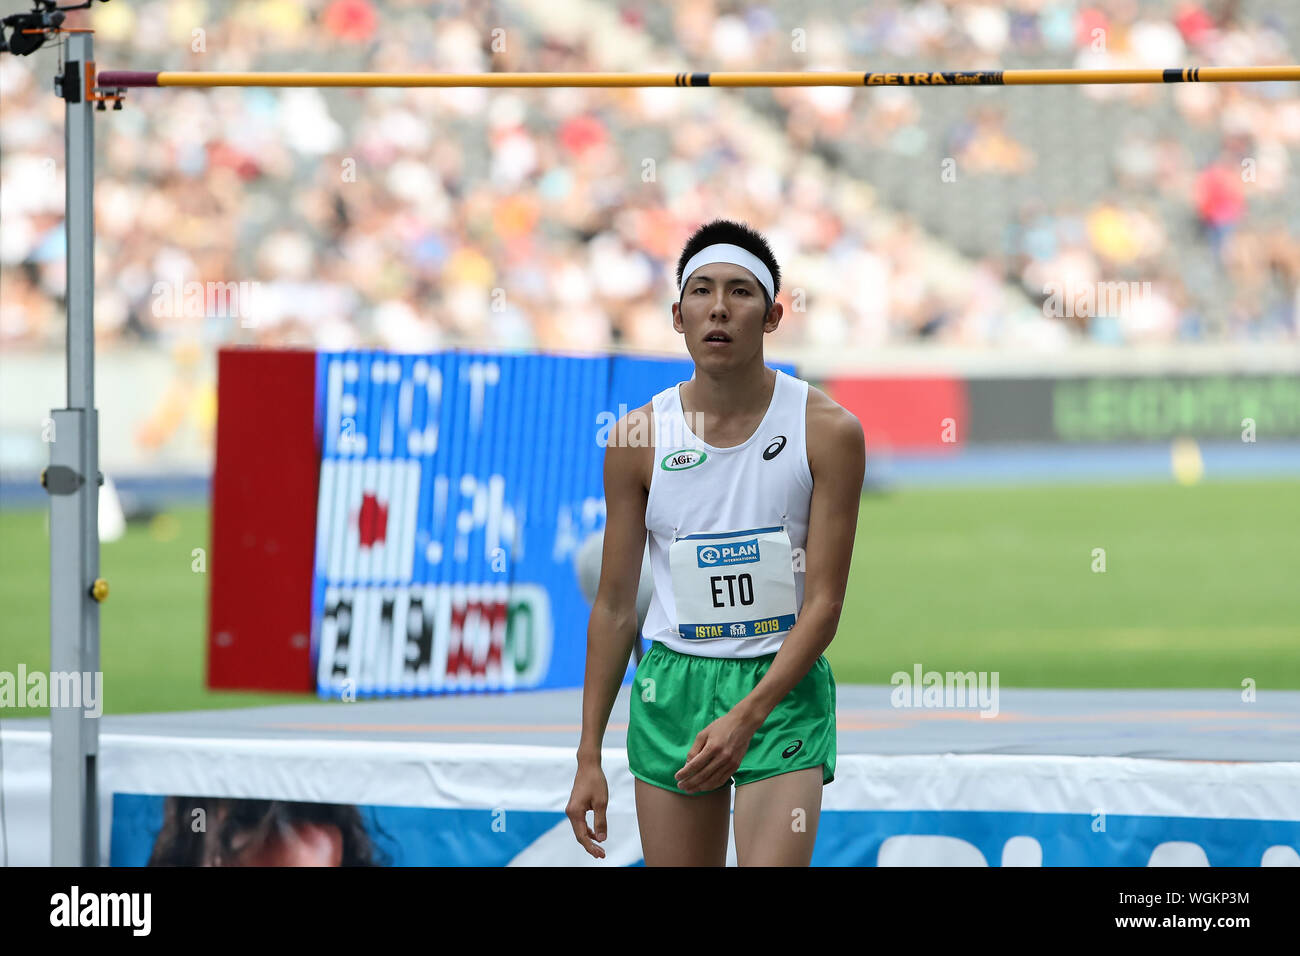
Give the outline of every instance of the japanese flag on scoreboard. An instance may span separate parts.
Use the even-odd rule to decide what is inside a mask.
[[[318,549],[318,571],[332,584],[371,582],[407,583],[412,577],[421,474],[418,460],[352,460],[324,459],[321,471],[318,529],[330,529],[330,539]]]

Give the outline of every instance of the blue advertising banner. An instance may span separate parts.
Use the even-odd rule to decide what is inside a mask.
[[[1098,833],[1092,815],[1018,812],[822,810],[812,866],[1139,867],[1162,864],[1162,854],[1175,851],[1182,866],[1199,857],[1202,867],[1290,866],[1300,834],[1296,821],[1129,815],[1108,815],[1106,831]],[[561,865],[572,862],[573,837],[563,812],[478,807],[448,808],[278,803],[268,801],[183,798],[184,830],[168,825],[164,796],[114,793],[110,866],[144,866],[171,858],[172,865],[213,865],[204,855],[212,850],[187,838],[194,804],[241,803],[258,812],[245,811],[245,820],[276,808],[284,815],[298,814],[318,825],[335,826],[353,835],[342,859],[331,865],[444,866]],[[241,861],[241,865],[309,865],[282,853],[277,857]],[[621,852],[625,865],[643,865],[638,842],[634,853]],[[179,842],[191,856],[177,859]],[[507,813],[509,826],[499,825]]]
[[[351,352],[318,355],[318,410],[322,451],[313,590],[313,658],[318,692],[323,698],[581,686],[585,665],[585,632],[589,609],[578,588],[573,556],[587,536],[604,528],[605,513],[602,483],[604,445],[616,419],[694,372],[688,360],[495,354],[452,352],[427,355]]]

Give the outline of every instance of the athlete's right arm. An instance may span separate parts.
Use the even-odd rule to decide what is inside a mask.
[[[609,799],[601,764],[601,747],[606,726],[638,635],[637,594],[646,539],[645,515],[648,492],[646,477],[653,448],[650,425],[651,405],[630,412],[615,425],[606,448],[604,471],[606,518],[599,584],[589,620],[581,738],[577,754],[578,767],[572,796],[566,811],[578,840],[591,855],[601,858],[605,852],[594,843],[606,839],[605,811]],[[586,824],[586,810],[593,810],[595,829]]]

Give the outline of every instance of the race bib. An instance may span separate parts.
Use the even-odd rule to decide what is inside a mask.
[[[790,539],[784,529],[779,526],[742,531],[693,534],[675,539],[668,550],[679,635],[685,639],[758,638],[791,630],[796,619],[796,599]]]

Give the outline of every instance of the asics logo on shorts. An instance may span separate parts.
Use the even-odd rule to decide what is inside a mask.
[[[793,756],[801,749],[803,741],[801,740],[796,740],[793,744],[785,749],[782,753],[783,758],[789,758]]]

